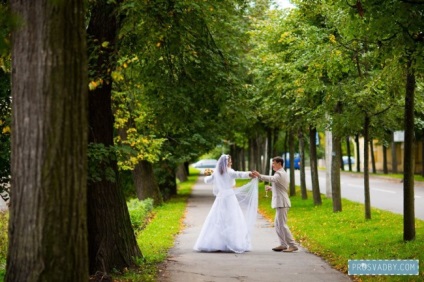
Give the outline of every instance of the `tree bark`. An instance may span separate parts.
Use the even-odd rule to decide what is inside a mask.
[[[122,189],[117,185],[118,181],[104,180],[89,184],[88,191],[88,225],[90,273],[102,272],[107,273],[114,269],[121,270],[128,267],[135,266],[136,259],[143,256],[137,244]],[[118,24],[115,13],[117,5],[105,0],[95,2],[91,11],[88,32],[93,44],[99,44],[96,60],[91,62],[91,72],[96,74],[96,78],[102,78],[103,84],[89,93],[89,142],[103,144],[107,147],[113,146],[114,122],[112,111],[111,94],[112,87],[111,72],[115,65],[114,51],[116,35],[118,30]],[[110,158],[108,166],[118,175],[116,159]],[[108,46],[102,46],[102,42],[108,42]]]
[[[392,158],[392,173],[396,174],[397,172],[398,174],[397,165],[397,156],[396,147],[396,143],[394,139],[394,131],[393,133],[393,140],[391,148]]]
[[[375,174],[377,173],[376,168],[375,162],[374,149],[373,142],[373,138],[370,138],[370,152],[372,168],[373,173]]]
[[[382,147],[383,147],[383,170],[384,174],[388,174],[387,156],[387,148],[384,144]]]
[[[340,138],[335,135],[337,134],[333,134],[332,141],[333,146],[332,161],[332,165],[331,169],[332,173],[331,177],[332,191],[333,208],[333,212],[337,212],[342,211],[341,193],[340,172]]]
[[[177,167],[177,169],[176,176],[180,182],[184,182],[187,181],[188,177],[188,174],[185,168],[185,164],[183,163]]]
[[[312,189],[314,205],[322,205],[321,192],[320,194],[319,179],[318,170],[317,159],[316,138],[317,131],[315,127],[310,126],[309,134],[310,148],[310,163],[311,169]]]
[[[371,208],[370,195],[369,174],[369,149],[370,145],[369,140],[369,132],[370,118],[367,116],[365,116],[364,123],[364,201],[365,215],[365,219],[371,219]]]
[[[273,135],[274,130],[272,129],[268,129],[267,132],[267,140],[268,144],[267,149],[267,155],[265,159],[264,158],[265,164],[265,172],[270,170],[271,168],[270,162],[269,160],[274,157],[273,154],[274,148],[273,150],[274,145],[273,140],[274,140]]]
[[[332,192],[333,208],[333,212],[338,212],[342,211],[341,190],[340,168],[341,166],[341,140],[338,136],[336,132],[333,132],[332,137],[332,165],[331,170],[332,174],[331,176]],[[341,103],[336,104],[335,113],[340,114],[341,112]]]
[[[346,139],[347,152],[348,160],[348,164],[349,170],[351,173],[352,169],[351,156],[350,141],[350,137],[349,135]]]
[[[296,195],[295,184],[295,178],[294,159],[294,148],[295,150],[294,142],[294,138],[292,132],[290,132],[289,139],[289,147],[290,163],[289,161],[290,167],[290,174],[289,172],[290,178],[290,186],[289,188],[290,192],[290,196],[294,196]]]
[[[304,199],[304,200],[308,198],[307,195],[306,183],[305,172],[305,153],[304,155],[305,150],[304,139],[302,130],[299,130],[298,136],[299,140],[299,147],[300,161],[301,159],[300,166],[300,182],[302,199]]]
[[[156,178],[158,181],[159,188],[161,192],[162,196],[165,201],[172,197],[172,196],[177,195],[176,172],[175,173],[176,168],[169,162],[165,161],[160,161],[156,170],[155,171]]]
[[[359,138],[359,134],[356,134],[355,137],[356,149],[357,155],[356,153],[357,157],[356,163],[357,171],[358,172],[362,171],[361,170],[361,165],[360,167],[361,162],[360,147]]]
[[[403,181],[404,189],[404,237],[403,235],[405,241],[410,241],[415,239],[415,213],[414,190],[414,107],[415,105],[414,100],[416,84],[415,74],[412,65],[412,59],[410,55],[408,58],[407,67],[405,103],[405,124],[404,161],[404,183]]]
[[[87,154],[87,74],[86,41],[84,24],[85,10],[84,1],[78,0],[50,1],[45,0],[23,1],[12,0],[11,5],[12,11],[22,22],[13,34],[12,79],[13,112],[12,121],[12,159],[11,163],[12,183],[12,192],[9,223],[9,243],[5,281],[88,281],[86,206]]]
[[[159,186],[154,175],[153,166],[150,162],[144,160],[137,164],[136,166],[133,172],[132,172],[137,194],[138,199],[143,200],[149,198],[153,199],[155,206],[163,204],[162,196],[160,192]]]

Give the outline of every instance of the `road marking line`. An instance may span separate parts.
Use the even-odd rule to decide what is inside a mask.
[[[396,194],[396,192],[382,189],[374,188],[370,189],[373,190],[389,193],[394,194]]]

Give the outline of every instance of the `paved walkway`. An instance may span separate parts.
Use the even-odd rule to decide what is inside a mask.
[[[158,280],[162,282],[194,282],[198,281],[219,282],[227,282],[236,281],[251,282],[255,281],[262,282],[303,281],[311,282],[318,281],[346,282],[351,280],[348,276],[330,267],[324,260],[310,253],[301,246],[299,252],[293,253],[272,252],[271,248],[278,245],[277,235],[270,223],[259,215],[252,238],[253,251],[241,254],[229,253],[200,253],[192,250],[205,218],[213,202],[212,186],[203,183],[203,177],[199,177],[198,182],[193,189],[187,208],[185,222],[185,229],[177,236],[174,248],[170,250],[169,256],[160,273]]]

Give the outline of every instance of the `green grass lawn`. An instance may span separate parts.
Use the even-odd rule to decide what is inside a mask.
[[[311,192],[306,200],[302,200],[299,189],[297,195],[291,198],[292,206],[288,216],[289,220],[288,224],[296,240],[309,251],[320,256],[327,261],[335,268],[347,274],[348,259],[420,259],[420,276],[361,276],[356,278],[363,281],[424,281],[424,221],[416,219],[416,239],[411,242],[403,242],[403,216],[372,208],[372,220],[365,220],[364,205],[346,200],[342,201],[343,212],[334,213],[331,200],[322,195],[323,202],[321,206],[314,206]],[[264,186],[261,182],[259,190],[259,209],[266,218],[273,222],[275,212],[270,206],[270,198],[265,198]]]

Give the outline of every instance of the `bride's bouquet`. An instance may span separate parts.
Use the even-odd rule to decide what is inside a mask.
[[[208,176],[212,174],[213,172],[213,170],[209,168],[206,168],[204,171],[204,175],[207,175]]]

